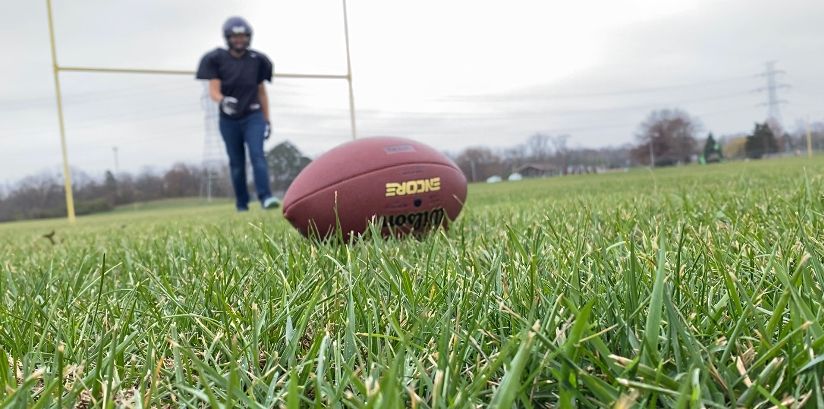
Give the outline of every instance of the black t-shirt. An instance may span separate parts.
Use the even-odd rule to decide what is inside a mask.
[[[233,118],[240,118],[261,108],[258,96],[258,85],[264,81],[271,82],[273,67],[271,62],[266,55],[251,49],[247,50],[241,57],[233,57],[227,49],[217,48],[204,56],[201,60],[197,71],[196,78],[205,80],[216,79],[221,79],[221,93],[225,96],[230,96],[238,99],[238,113],[230,117],[221,111],[221,116]]]

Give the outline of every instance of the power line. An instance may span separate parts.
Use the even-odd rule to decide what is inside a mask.
[[[749,79],[755,75],[746,75],[744,76],[729,77],[727,78],[700,82],[665,85],[654,87],[649,87],[641,88],[599,92],[571,94],[550,94],[546,97],[557,98],[576,98],[606,96],[621,96],[635,94],[642,94],[651,93],[681,89],[693,89],[698,87],[702,87],[716,85],[738,80]]]
[[[550,93],[534,94],[533,98],[517,96],[518,100],[529,99],[527,100],[540,99],[570,99],[600,97],[619,96],[653,93],[681,89],[692,89],[717,85],[752,78],[758,76],[758,74],[748,74],[697,82],[664,85],[649,87],[632,88],[615,90],[575,93],[560,93],[554,94]],[[462,95],[444,98],[445,101],[449,101],[469,99],[476,97],[489,97],[486,95]],[[511,102],[506,95],[495,95],[491,102]]]

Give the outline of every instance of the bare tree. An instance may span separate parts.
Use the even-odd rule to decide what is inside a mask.
[[[531,159],[535,161],[544,161],[550,158],[552,151],[550,146],[551,142],[550,136],[542,133],[536,133],[529,137],[526,143],[526,149]]]
[[[491,176],[496,175],[501,176],[507,168],[501,157],[488,148],[482,147],[472,147],[464,150],[457,156],[455,162],[464,173],[470,182],[482,181]]]
[[[569,152],[567,146],[567,142],[569,139],[569,135],[564,134],[560,135],[554,135],[550,137],[550,140],[554,149],[554,153],[557,161],[562,170],[562,174],[566,174],[569,167]]]
[[[186,197],[193,197],[198,195],[201,179],[203,173],[194,167],[181,163],[176,163],[173,167],[166,172],[163,177],[163,197],[171,198]]]
[[[34,175],[26,177],[14,185],[4,200],[0,202],[0,221],[34,218],[54,217],[65,211],[65,205],[62,199],[64,192],[62,188],[61,179],[57,173],[49,171],[45,171]],[[56,202],[60,204],[55,206]]]
[[[640,125],[638,133],[636,137],[641,144],[633,151],[634,158],[641,163],[650,164],[652,160],[656,166],[671,165],[678,163],[690,163],[692,155],[696,152],[696,141],[695,136],[701,127],[698,121],[682,110],[676,109],[672,110],[666,109],[651,112],[645,121]]]
[[[135,199],[137,201],[146,201],[155,200],[163,197],[163,178],[155,173],[152,169],[147,167],[142,170],[140,174],[136,178],[134,183]]]
[[[554,135],[550,137],[550,140],[554,149],[555,153],[563,153],[567,152],[567,143],[570,138],[570,136],[566,134],[559,135]]]

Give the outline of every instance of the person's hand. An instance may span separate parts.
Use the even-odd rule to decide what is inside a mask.
[[[229,116],[232,116],[236,114],[238,109],[238,99],[230,96],[224,96],[220,102],[220,108],[223,113]]]
[[[271,132],[271,128],[270,121],[268,120],[265,121],[264,136],[264,140],[268,140],[268,139],[270,136]]]

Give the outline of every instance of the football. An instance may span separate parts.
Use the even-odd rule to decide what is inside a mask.
[[[407,139],[394,137],[374,137],[356,140],[336,147],[315,159],[298,175],[286,192],[283,202],[283,215],[303,236],[325,238],[336,235],[338,225],[344,241],[359,236],[367,230],[370,221],[377,223],[383,236],[394,235],[421,234],[441,226],[445,227],[459,215],[467,196],[467,182],[463,173],[449,158],[427,145]]]

